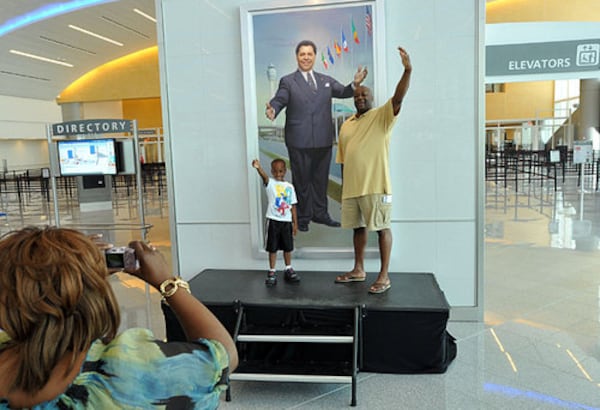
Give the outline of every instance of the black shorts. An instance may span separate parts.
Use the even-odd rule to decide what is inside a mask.
[[[293,251],[293,233],[292,222],[287,222],[274,220],[267,218],[266,223],[267,224],[266,231],[267,233],[265,250],[270,253],[282,250],[285,252],[289,252]]]

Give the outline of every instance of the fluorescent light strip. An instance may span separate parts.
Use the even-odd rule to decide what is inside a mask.
[[[153,17],[136,8],[134,8],[133,11],[138,14],[142,16],[155,23],[158,21]]]
[[[30,58],[42,61],[51,63],[68,67],[74,67],[73,65],[65,62],[52,59],[23,52],[16,50],[10,49],[10,53]]]
[[[110,43],[119,46],[123,47],[123,43],[119,42],[103,36],[90,31],[74,25],[69,24],[68,27],[88,35],[92,36]]]
[[[9,19],[0,25],[0,37],[13,31],[25,26],[54,17],[88,7],[95,6],[116,1],[117,0],[73,0],[64,2],[45,5],[27,13]]]

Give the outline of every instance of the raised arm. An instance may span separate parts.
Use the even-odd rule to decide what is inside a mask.
[[[259,160],[255,158],[252,162],[252,167],[256,169],[263,182],[265,186],[267,185],[269,181],[269,177],[268,176],[262,167]]]
[[[368,72],[367,67],[363,67],[359,65],[357,70],[355,74],[354,73],[353,84],[354,88],[358,87],[364,80],[367,76]]]
[[[404,71],[402,76],[396,87],[394,94],[392,97],[392,103],[395,116],[400,112],[402,102],[409,88],[410,78],[412,70],[412,66],[409,55],[404,48],[398,46],[399,53],[404,67]]]

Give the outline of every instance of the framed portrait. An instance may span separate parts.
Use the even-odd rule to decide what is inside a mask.
[[[247,5],[241,8],[241,26],[246,138],[249,168],[253,159],[259,159],[264,170],[270,176],[272,159],[283,159],[287,165],[286,181],[294,183],[294,168],[300,176],[301,172],[297,161],[291,162],[285,134],[287,107],[282,108],[274,120],[266,117],[266,105],[276,94],[283,77],[296,72],[299,64],[296,57],[296,48],[301,41],[308,40],[314,43],[316,49],[313,72],[327,76],[345,86],[351,84],[357,69],[367,67],[368,74],[362,84],[371,88],[376,96],[382,94],[379,88],[385,85],[383,55],[383,0],[358,1],[348,0],[317,1],[301,0],[297,1],[274,1]],[[306,228],[298,232],[294,239],[295,258],[353,257],[352,231],[313,220]],[[332,220],[341,221],[341,189],[342,183],[341,166],[336,163],[337,141],[339,130],[345,120],[355,113],[354,101],[351,95],[345,98],[331,98],[332,144],[327,189],[326,208]],[[252,243],[258,255],[264,252],[265,222],[267,199],[262,180],[254,169],[250,169],[249,179]],[[376,238],[370,238],[368,247],[377,248]],[[329,88],[329,81],[320,85]]]

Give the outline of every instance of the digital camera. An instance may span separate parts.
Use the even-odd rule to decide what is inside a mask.
[[[139,263],[135,255],[134,249],[127,247],[114,247],[105,250],[106,266],[110,269],[122,269],[128,271],[133,271],[139,269]]]

